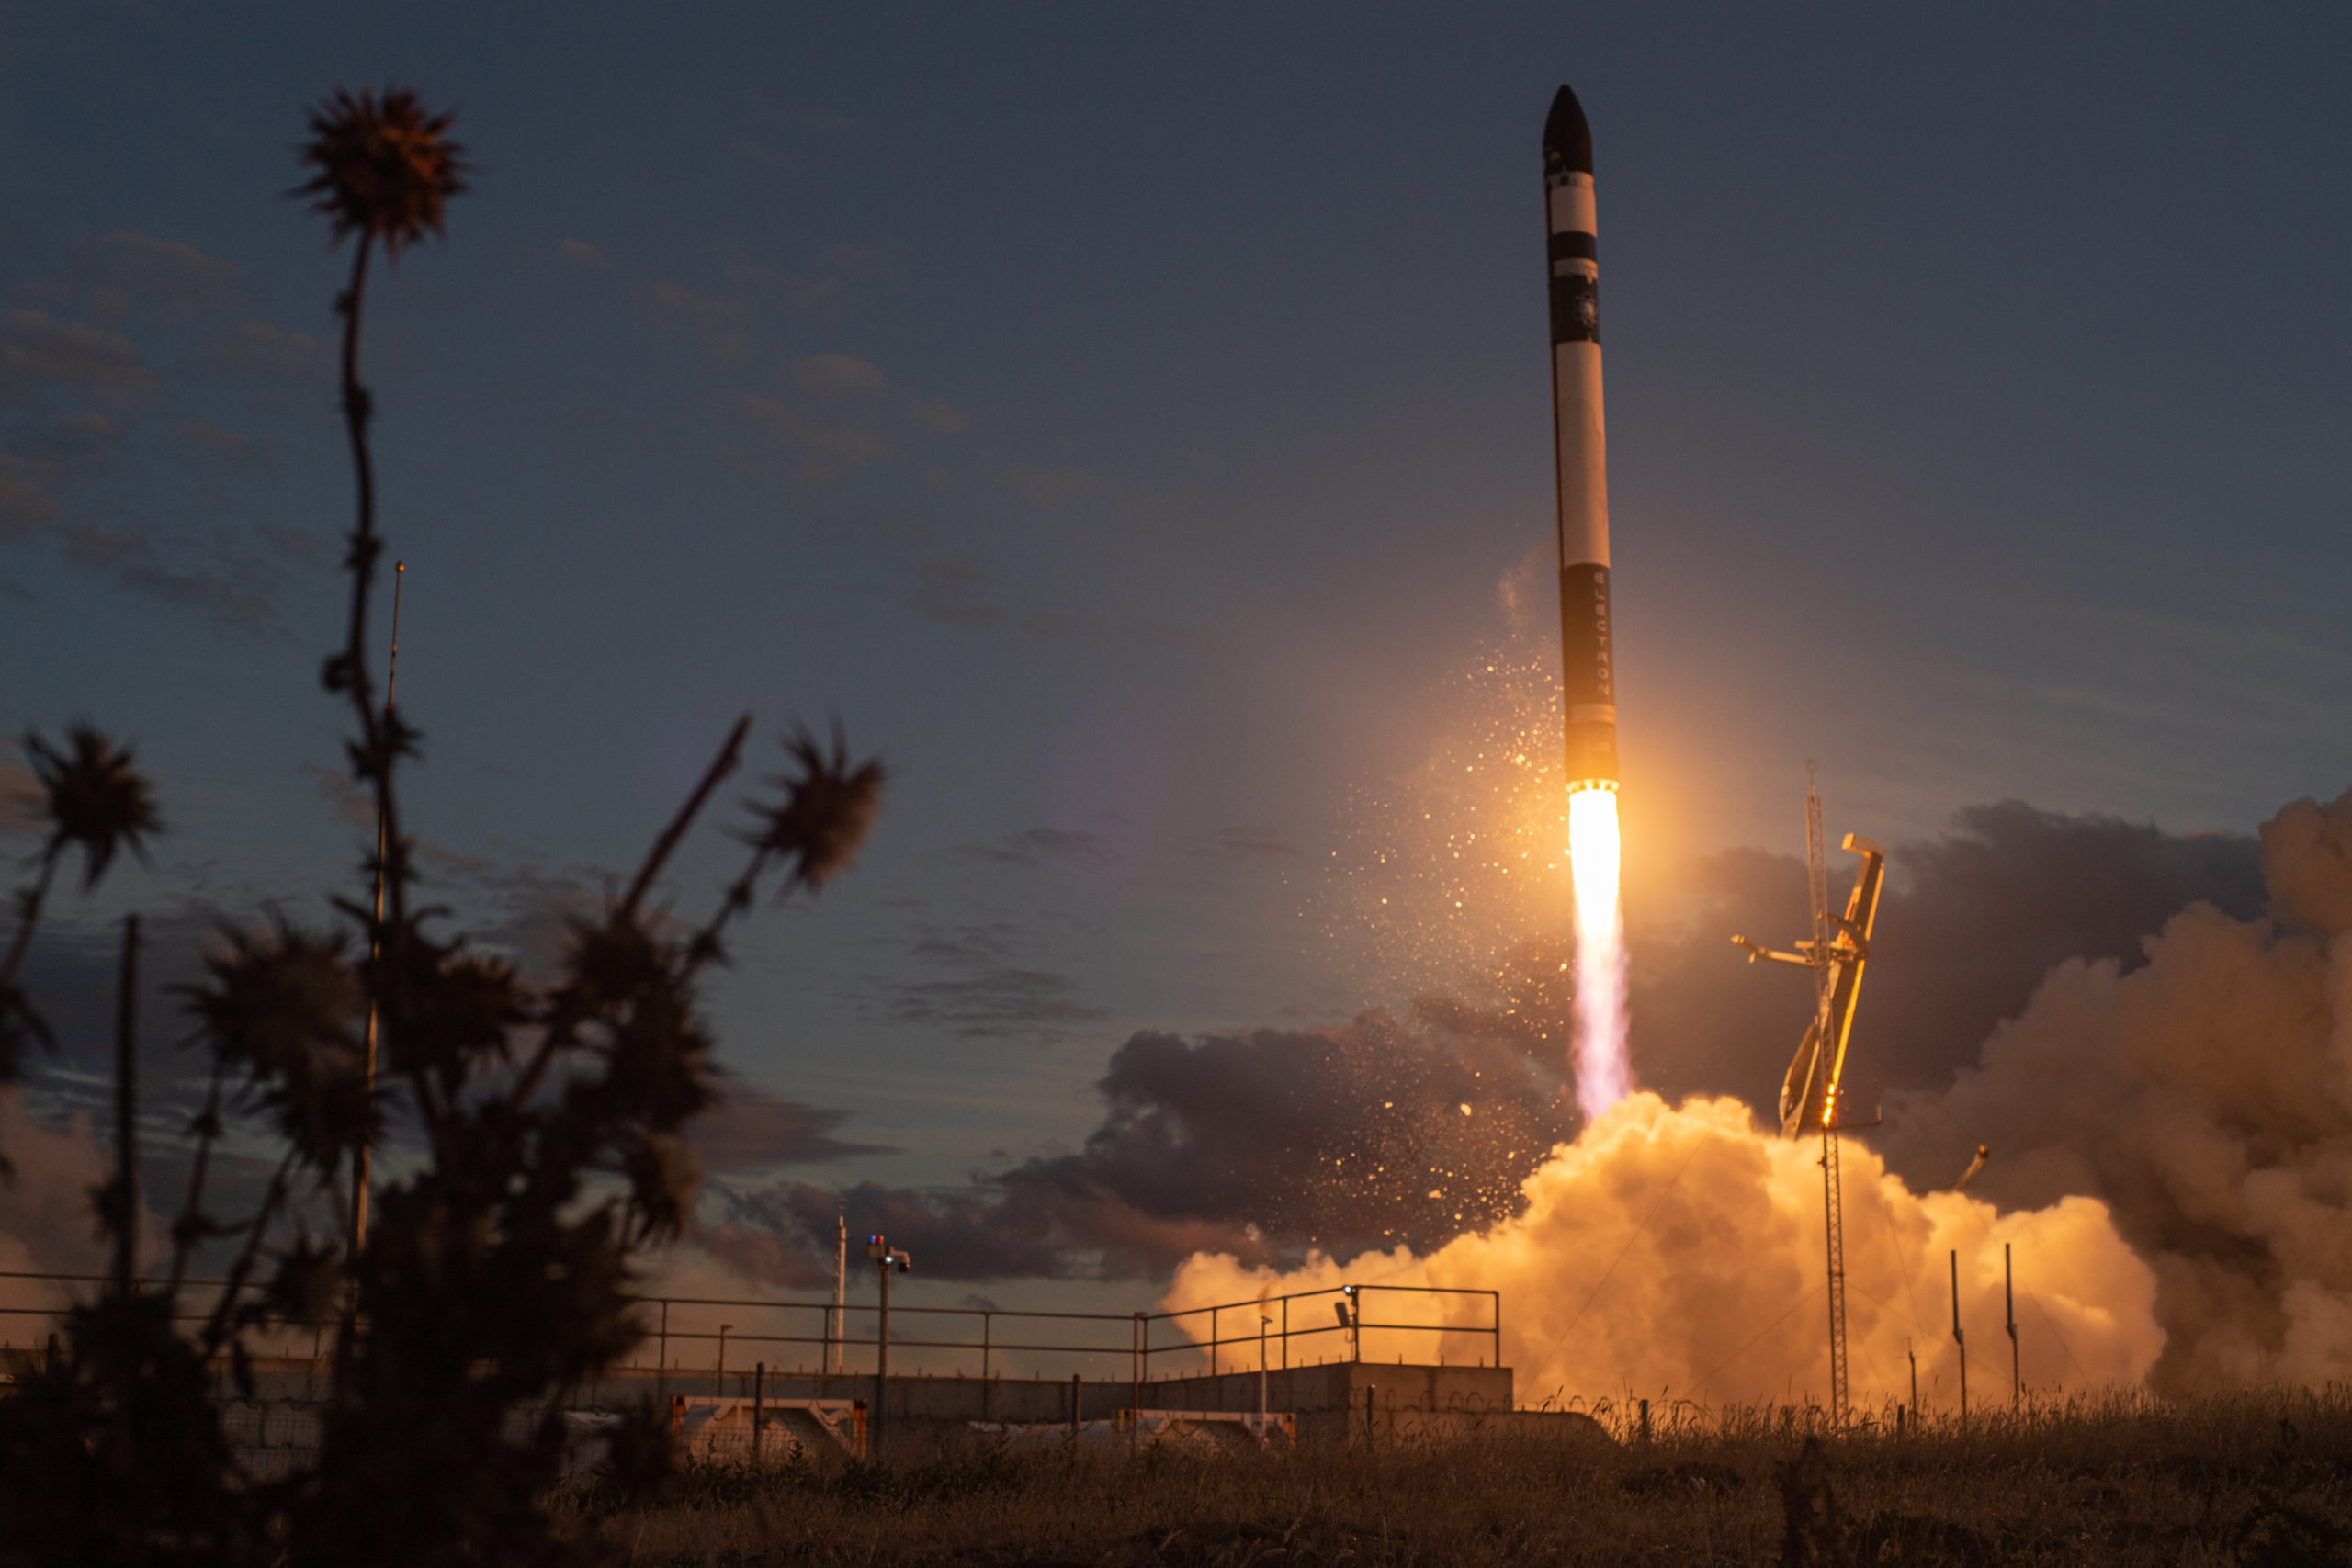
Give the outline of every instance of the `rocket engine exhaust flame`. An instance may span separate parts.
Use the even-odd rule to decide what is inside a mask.
[[[1578,1107],[1588,1121],[1598,1120],[1633,1090],[1627,1040],[1627,961],[1620,901],[1620,829],[1616,792],[1602,787],[1573,790],[1568,796],[1569,840],[1577,925],[1574,1000],[1574,1063]]]

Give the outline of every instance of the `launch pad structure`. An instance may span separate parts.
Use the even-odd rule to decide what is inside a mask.
[[[1858,996],[1883,884],[1885,854],[1878,845],[1849,832],[1841,847],[1863,857],[1843,915],[1835,914],[1829,906],[1821,801],[1807,767],[1807,872],[1813,933],[1793,953],[1770,950],[1736,934],[1731,940],[1754,961],[1766,960],[1806,967],[1815,975],[1815,1015],[1787,1072],[1778,1102],[1784,1134],[1792,1138],[1816,1134],[1821,1141],[1832,1419],[1842,1425],[1850,1411],[1842,1213],[1841,1134],[1878,1124],[1876,1118],[1860,1123],[1846,1120],[1842,1080]]]

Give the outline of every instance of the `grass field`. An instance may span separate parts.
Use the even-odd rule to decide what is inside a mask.
[[[2285,1565],[2352,1562],[2352,1391],[2331,1388],[2164,1403],[2125,1395],[1893,1428],[1892,1412],[1808,1446],[1805,1411],[1738,1410],[1657,1420],[1648,1440],[1627,1429],[1616,1444],[1513,1438],[1371,1450],[1014,1454],[983,1448],[896,1468],[840,1462],[775,1471],[699,1469],[662,1506],[609,1511],[589,1495],[567,1505],[575,1521],[636,1564],[1346,1564],[1351,1568],[1414,1564],[2098,1563]]]

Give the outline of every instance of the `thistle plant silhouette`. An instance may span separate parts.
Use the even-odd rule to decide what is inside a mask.
[[[649,906],[670,857],[741,764],[751,717],[741,719],[618,898],[595,918],[573,920],[556,976],[536,986],[418,908],[396,784],[419,735],[374,688],[368,615],[383,542],[376,523],[369,393],[358,372],[370,254],[394,260],[442,224],[467,167],[442,116],[398,88],[335,94],[311,113],[300,189],[355,247],[340,316],[342,405],[356,487],[346,635],[322,682],[353,715],[347,756],[380,814],[356,893],[334,898],[340,928],[312,931],[285,919],[227,932],[184,999],[212,1070],[161,1288],[138,1288],[131,1120],[136,923],[126,929],[119,1044],[119,1170],[95,1202],[118,1262],[109,1285],[69,1314],[59,1351],[0,1407],[0,1563],[536,1563],[582,1561],[591,1550],[546,1510],[564,1461],[565,1397],[645,1337],[629,1298],[643,1251],[676,1235],[692,1211],[699,1173],[682,1132],[715,1098],[712,1040],[697,998],[734,925],[769,894],[815,893],[846,868],[875,819],[886,775],[878,761],[854,761],[837,722],[828,745],[797,727],[785,737],[786,766],[749,802],[741,869],[699,927]],[[14,1047],[48,1032],[17,980],[62,859],[80,848],[86,888],[158,829],[153,793],[124,748],[80,726],[60,750],[28,740],[51,824],[0,977],[0,1072],[14,1073]],[[315,1465],[266,1482],[243,1473],[224,1431],[218,1383],[250,1397],[258,1337],[297,1324],[333,1331],[332,1373]],[[206,1201],[213,1154],[236,1116],[274,1136],[280,1155],[254,1213],[221,1219]],[[666,1421],[648,1406],[625,1422],[610,1444],[610,1483],[622,1495],[660,1486],[669,1471]],[[364,1246],[348,1224],[370,1149],[395,1110],[423,1141],[405,1175],[378,1185]],[[185,1302],[191,1256],[209,1245],[230,1248],[226,1284],[202,1314]],[[338,1218],[333,1240],[313,1240],[288,1217],[325,1206]],[[374,1009],[384,1075],[372,1073],[362,1030]]]

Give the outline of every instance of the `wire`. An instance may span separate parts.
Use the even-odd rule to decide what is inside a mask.
[[[1698,1382],[1697,1386],[1703,1389],[1713,1378],[1733,1363],[1826,1288],[1826,1281],[1821,1285],[1815,1286],[1785,1311]]]
[[[2073,1354],[2052,1319],[2031,1292],[2024,1292],[2029,1302],[2041,1316],[2044,1323],[2079,1374],[2087,1382],[2088,1374]]]
[[[1537,1365],[1538,1371],[1547,1369],[1568,1336],[1581,1320],[1634,1246],[1646,1232],[1648,1226],[1709,1140],[1702,1136],[1637,1227],[1575,1314]]]

